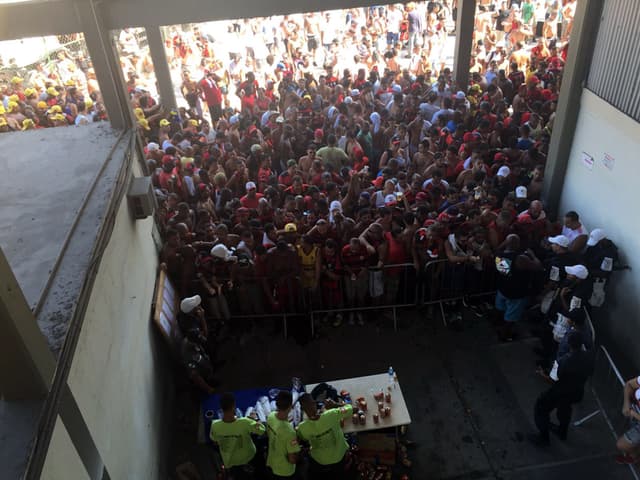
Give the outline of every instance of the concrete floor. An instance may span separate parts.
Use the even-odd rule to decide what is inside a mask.
[[[307,383],[385,372],[391,364],[396,371],[412,417],[408,437],[418,445],[409,452],[414,466],[406,472],[411,479],[507,479],[511,480],[622,479],[634,478],[628,467],[616,465],[612,458],[615,453],[615,439],[602,414],[570,432],[566,444],[553,437],[551,448],[540,449],[527,442],[527,434],[534,432],[532,412],[535,399],[546,385],[535,373],[535,356],[532,349],[538,341],[527,336],[528,325],[521,325],[521,339],[509,344],[499,343],[488,322],[466,314],[463,332],[456,332],[444,327],[439,317],[429,320],[416,311],[405,311],[401,316],[399,332],[394,334],[391,321],[370,314],[371,325],[361,327],[321,328],[320,337],[303,348],[293,341],[271,336],[272,327],[265,324],[254,329],[241,343],[221,345],[219,357],[227,361],[220,374],[221,390],[290,384],[291,377],[299,376]],[[211,452],[195,443],[196,436],[192,428],[183,428],[174,436],[173,461],[192,460],[207,472],[210,467]],[[574,412],[574,419],[596,409],[594,396],[589,392]],[[197,413],[193,403],[178,401],[179,408],[189,408],[192,416]],[[382,321],[381,327],[374,326],[376,321]]]

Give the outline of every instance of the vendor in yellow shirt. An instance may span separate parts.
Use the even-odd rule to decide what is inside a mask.
[[[220,404],[223,414],[223,419],[212,422],[210,432],[210,439],[218,444],[225,467],[231,478],[239,480],[254,478],[255,467],[253,463],[256,456],[256,448],[250,434],[261,435],[265,434],[265,426],[258,421],[248,417],[236,418],[235,413],[236,405],[233,393],[225,393],[221,395]]]
[[[301,449],[297,439],[295,431],[288,420],[288,415],[292,408],[292,394],[288,391],[280,391],[276,398],[276,405],[277,411],[270,413],[267,419],[268,448],[267,465],[271,470],[272,478],[291,478],[295,476],[298,453]]]
[[[336,403],[329,399],[325,403],[326,409],[322,414],[318,413],[316,403],[310,395],[305,393],[299,399],[304,412],[308,419],[300,423],[298,427],[298,437],[310,444],[310,450],[309,479],[314,480],[326,479],[339,480],[344,477],[344,459],[348,446],[341,427],[341,421],[352,417],[352,404]]]

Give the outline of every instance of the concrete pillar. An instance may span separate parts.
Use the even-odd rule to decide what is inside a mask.
[[[101,9],[105,7],[95,0],[77,0],[74,5],[78,17],[82,26],[83,33],[100,88],[106,110],[113,128],[122,130],[130,128],[134,125],[133,113],[130,107],[125,82],[116,50],[112,34],[105,28],[102,20]]]
[[[41,398],[46,394],[53,378],[56,362],[44,336],[41,331],[4,254],[0,248],[0,351],[2,351],[2,364],[0,368],[0,397],[9,400],[19,400]]]
[[[171,75],[165,51],[163,35],[159,26],[147,26],[145,28],[152,61],[156,78],[158,90],[163,106],[168,110],[177,108],[176,99]]]
[[[559,205],[574,134],[579,112],[583,86],[588,74],[598,31],[603,4],[604,0],[579,0],[577,4],[566,64],[564,69],[556,112],[546,165],[542,197],[545,204],[545,210],[554,216]]]
[[[475,21],[476,0],[458,0],[458,4],[456,24],[456,35],[454,55],[454,77],[459,89],[466,92],[469,81],[469,69]]]

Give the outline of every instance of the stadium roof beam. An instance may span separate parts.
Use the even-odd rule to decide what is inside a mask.
[[[94,2],[96,10],[100,12],[100,16],[103,28],[107,30],[118,30],[129,27],[148,27],[252,17],[261,17],[273,15],[373,6],[381,4],[373,0],[312,0],[302,3],[295,0],[273,0],[269,2],[256,2],[252,0],[237,0],[233,2],[227,2],[220,0],[183,0],[176,2],[149,0],[100,0]],[[0,40],[11,40],[29,37],[75,33],[83,31],[82,19],[75,13],[74,4],[84,5],[87,0],[52,0],[40,2],[30,2],[10,4],[0,4]]]

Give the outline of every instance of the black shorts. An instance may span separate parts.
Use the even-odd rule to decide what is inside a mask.
[[[307,37],[307,47],[308,51],[312,51],[317,49],[318,47],[318,42],[315,36],[311,37]]]
[[[345,460],[344,458],[338,463],[327,465],[323,465],[316,462],[313,458],[309,457],[309,480],[322,480],[326,479],[337,480],[343,480],[345,477]]]

